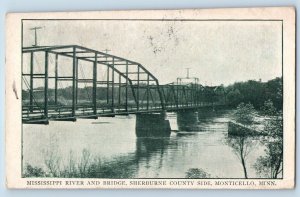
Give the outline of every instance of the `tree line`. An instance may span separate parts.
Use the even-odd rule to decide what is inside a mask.
[[[283,105],[282,94],[283,89],[282,82],[282,77],[277,77],[277,78],[264,82],[251,80],[244,82],[237,82],[224,88],[225,90],[226,102],[229,106],[233,107],[237,107],[241,103],[251,103],[255,109],[261,109],[264,105],[266,101],[270,100],[273,104],[276,109],[282,110],[282,103]]]
[[[231,85],[225,86],[206,86],[199,88],[197,94],[197,98],[202,102],[212,102],[225,101],[225,104],[230,107],[235,108],[241,103],[251,103],[255,109],[261,109],[266,101],[271,100],[274,106],[278,110],[282,110],[282,102],[283,104],[282,95],[282,77],[277,77],[277,78],[264,82],[252,80],[249,80],[245,82],[237,82]],[[78,88],[77,96],[79,100],[91,100],[93,90],[94,89],[90,86],[82,88]],[[57,90],[58,97],[62,97],[67,100],[72,100],[72,93],[73,89],[71,85]],[[97,87],[97,99],[106,100],[108,94],[110,97],[112,94],[112,86],[108,89],[105,87]],[[44,91],[43,87],[39,87],[34,89],[34,95],[35,99],[42,99],[44,96]],[[29,90],[23,90],[22,95],[23,100],[29,100]],[[134,96],[130,87],[128,90],[128,100],[134,100]],[[54,89],[48,88],[48,94],[50,98],[54,98]],[[158,94],[153,94],[152,97],[155,101],[160,101]],[[118,87],[114,87],[114,92],[117,100],[118,91],[119,93]],[[124,86],[120,92],[123,98],[126,95]],[[139,91],[146,91],[144,89]]]

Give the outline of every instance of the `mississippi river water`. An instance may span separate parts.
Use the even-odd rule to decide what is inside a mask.
[[[227,130],[228,128],[228,122],[232,117],[232,110],[220,110],[215,112],[199,112],[199,121],[193,125],[192,131],[178,130],[176,113],[168,113],[166,117],[170,120],[172,132],[170,137],[164,138],[137,138],[135,134],[135,115],[110,117],[102,117],[97,120],[84,119],[80,119],[75,122],[66,122],[50,121],[50,125],[24,125],[23,130],[23,166],[29,164],[35,167],[39,167],[47,171],[46,161],[53,159],[60,168],[67,168],[70,163],[70,159],[75,162],[75,166],[82,161],[83,153],[88,153],[88,160],[93,161],[97,158],[97,160],[108,168],[113,173],[107,172],[109,177],[116,178],[184,178],[195,169],[199,169],[206,177],[217,178],[244,178],[244,172],[238,152],[227,142],[228,138]],[[255,178],[260,176],[256,172],[253,166],[258,158],[264,155],[264,147],[255,138],[247,148],[249,149],[246,159],[246,166],[249,178]]]

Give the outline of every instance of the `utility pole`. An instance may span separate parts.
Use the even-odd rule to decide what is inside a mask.
[[[104,49],[104,50],[101,51],[106,53],[106,54],[110,51],[112,51],[108,49]],[[107,62],[107,55],[105,58]]]
[[[187,72],[187,79],[189,79],[189,70],[192,68],[186,68]]]
[[[35,41],[34,45],[31,46],[37,46],[37,30],[42,29],[42,27],[32,27],[34,28],[30,28],[30,30],[34,30],[35,40]]]
[[[103,51],[103,52],[107,53],[112,50],[106,49],[105,49],[101,51]]]

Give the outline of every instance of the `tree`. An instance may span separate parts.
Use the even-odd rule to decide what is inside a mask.
[[[268,116],[276,116],[278,112],[277,111],[273,104],[273,103],[270,99],[266,101],[265,101],[264,105],[261,109],[263,113],[263,115]]]
[[[244,175],[247,180],[248,176],[246,164],[247,157],[252,150],[253,150],[253,146],[257,145],[256,144],[252,137],[245,136],[231,136],[227,138],[227,144],[233,148],[233,151],[241,162],[243,169]]]
[[[246,104],[242,102],[237,107],[237,109],[234,115],[237,122],[242,124],[245,125],[251,125],[253,122],[254,117],[256,113],[256,111],[251,103]]]
[[[265,148],[266,156],[261,156],[259,157],[254,165],[254,167],[256,170],[257,174],[270,178],[277,178],[280,173],[281,175],[283,168],[283,159],[282,144],[278,141],[273,141],[275,142],[270,142],[266,144],[266,150]]]
[[[268,81],[265,85],[265,94],[266,100],[271,100],[273,103],[274,107],[278,110],[282,110],[282,101],[283,103],[282,96],[283,89],[282,82],[282,78],[275,78],[275,79]]]
[[[248,178],[248,176],[246,164],[246,160],[248,155],[251,151],[253,146],[256,144],[252,137],[244,134],[246,133],[244,132],[240,132],[243,134],[236,136],[228,136],[227,143],[227,144],[233,148],[233,152],[237,155],[242,165],[245,178]],[[234,112],[235,121],[243,125],[247,128],[252,126],[254,118],[256,111],[251,103],[246,104],[244,103],[240,103],[237,107],[235,114]]]
[[[225,88],[226,96],[227,100],[226,101],[228,105],[235,107],[240,103],[242,102],[247,103],[252,103],[255,108],[255,109],[259,109],[263,106],[265,101],[270,100],[274,103],[274,107],[278,110],[282,110],[282,77],[277,77],[277,78],[267,81],[269,82],[264,82],[252,80],[249,80],[245,82],[237,82],[233,84],[226,87]]]
[[[283,167],[283,123],[282,112],[277,110],[274,106],[272,101],[269,100],[264,103],[264,105],[262,109],[265,116],[266,116],[265,125],[264,124],[266,136],[262,137],[261,142],[266,146],[265,151],[266,155],[259,157],[254,166],[258,174],[272,178],[276,178],[282,173]]]
[[[229,91],[226,96],[226,100],[230,106],[236,106],[240,103],[243,98],[243,97],[239,90],[237,89],[233,89]]]

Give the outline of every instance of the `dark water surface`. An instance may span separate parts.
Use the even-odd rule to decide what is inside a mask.
[[[177,113],[168,113],[167,117],[170,121],[172,130],[176,130],[176,132],[172,132],[170,137],[158,138],[137,138],[135,134],[135,115],[125,116],[117,116],[113,118],[100,118],[96,120],[81,119],[76,122],[52,122],[48,125],[24,125],[23,130],[23,152],[24,156],[23,165],[29,165],[42,168],[45,172],[49,173],[49,161],[53,161],[58,169],[69,169],[70,165],[79,166],[85,161],[90,165],[96,165],[95,162],[99,165],[88,172],[88,177],[133,178],[185,178],[189,172],[201,172],[201,177],[222,178],[244,178],[244,173],[242,165],[237,152],[233,148],[228,141],[227,128],[228,130],[228,122],[232,117],[232,110],[219,110],[217,111],[207,111],[198,113],[198,121],[193,117],[187,118],[177,117]],[[264,155],[264,147],[256,140],[251,140],[251,144],[247,147],[249,150],[246,159],[246,165],[249,178],[259,177],[254,170],[253,166],[259,156]]]

